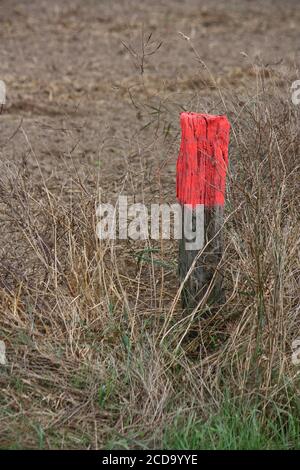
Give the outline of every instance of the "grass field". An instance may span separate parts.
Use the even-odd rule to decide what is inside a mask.
[[[299,197],[300,107],[291,103],[291,82],[300,78],[298,35],[300,17],[296,2],[259,1],[165,2],[77,1],[53,2],[3,1],[0,6],[0,77],[7,85],[7,102],[0,117],[0,209],[1,231],[0,256],[0,338],[6,345],[7,365],[0,365],[0,448],[31,449],[300,449],[299,366],[292,363],[293,341],[300,337],[299,296]],[[178,242],[173,240],[125,240],[99,241],[96,235],[96,208],[100,201],[114,203],[120,194],[126,194],[132,202],[176,202],[175,168],[180,142],[179,115],[182,110],[227,115],[231,125],[224,231],[225,246],[220,268],[224,275],[225,303],[210,314],[206,305],[189,315],[181,308],[177,270]]]

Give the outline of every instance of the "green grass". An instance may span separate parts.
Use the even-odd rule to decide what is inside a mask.
[[[188,449],[199,450],[258,450],[279,449],[283,450],[294,449],[300,449],[300,426],[299,416],[289,414],[283,415],[277,410],[277,416],[268,417],[263,421],[261,415],[256,407],[252,405],[243,403],[237,404],[226,400],[218,413],[212,416],[206,421],[201,421],[194,414],[186,419],[179,415],[168,429],[165,430],[163,447],[166,449],[179,449],[184,450]]]

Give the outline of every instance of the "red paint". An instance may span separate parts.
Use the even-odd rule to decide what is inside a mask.
[[[226,172],[228,163],[228,152],[230,124],[225,116],[216,116],[212,115],[182,112],[180,118],[182,132],[180,149],[177,164],[177,198],[181,204],[190,204],[194,207],[197,204],[203,204],[207,206],[224,205],[225,195]]]

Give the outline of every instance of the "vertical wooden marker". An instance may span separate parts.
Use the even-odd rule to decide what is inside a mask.
[[[225,116],[218,116],[183,112],[180,119],[182,132],[180,149],[177,164],[177,197],[182,206],[183,220],[182,235],[179,251],[179,271],[180,281],[184,280],[196,257],[198,257],[182,291],[183,308],[194,308],[207,292],[209,286],[214,276],[213,286],[207,298],[206,304],[218,304],[223,302],[222,281],[222,274],[216,269],[222,256],[222,236],[221,229],[224,217],[224,209],[226,174],[228,162],[228,152],[230,124]],[[204,235],[202,246],[195,249],[190,249],[190,242],[184,229],[184,224],[187,217],[192,220],[193,227],[197,232],[202,231]],[[196,217],[197,207],[202,209],[203,218]],[[203,226],[198,226],[200,221]]]

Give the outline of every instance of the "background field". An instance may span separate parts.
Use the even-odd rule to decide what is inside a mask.
[[[0,79],[7,83],[7,103],[0,117],[0,221],[0,336],[7,348],[7,366],[0,366],[0,448],[299,448],[299,370],[291,361],[293,339],[299,338],[299,194],[300,106],[292,105],[290,85],[299,78],[300,43],[299,39],[300,11],[297,1],[136,1],[67,0],[63,2],[1,0],[0,5]],[[95,233],[97,203],[115,202],[119,194],[127,194],[131,202],[175,202],[175,165],[180,142],[179,113],[184,110],[227,115],[232,124],[226,210],[224,257],[220,266],[225,276],[226,303],[209,316],[205,306],[188,317],[182,311],[178,294],[177,257],[178,246],[175,241],[144,242],[122,241],[99,243]]]

